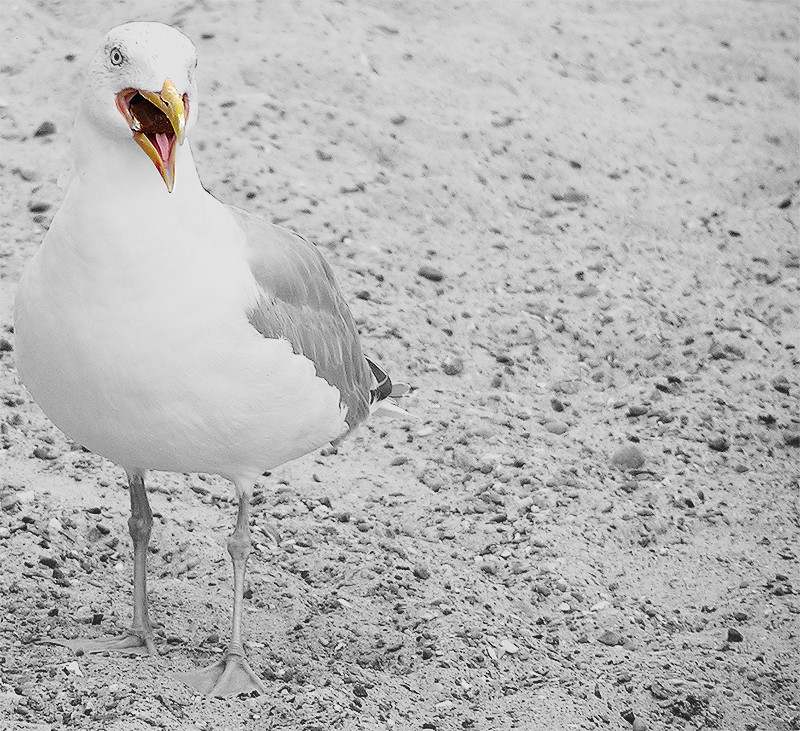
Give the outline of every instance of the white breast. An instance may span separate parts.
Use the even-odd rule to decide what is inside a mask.
[[[177,207],[158,209],[164,196],[136,207],[143,217],[132,221],[129,207],[119,202],[127,217],[110,200],[101,211],[92,211],[92,231],[85,231],[87,198],[71,190],[49,233],[20,282],[15,310],[17,368],[25,384],[44,411],[71,439],[127,468],[218,473],[235,480],[254,478],[263,471],[301,455],[343,434],[346,428],[337,390],[316,376],[312,361],[294,353],[288,342],[263,338],[247,321],[246,308],[254,296],[254,283],[245,260],[238,230],[221,204],[208,195],[194,216],[173,217]]]

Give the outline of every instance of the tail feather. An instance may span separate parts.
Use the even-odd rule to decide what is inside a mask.
[[[371,390],[371,403],[375,403],[383,400],[391,396],[393,387],[391,380],[388,374],[369,358],[365,358],[373,374],[376,384]]]
[[[417,418],[397,405],[394,399],[401,397],[410,391],[410,387],[406,384],[393,384],[388,374],[371,359],[365,358],[373,374],[374,384],[370,392],[370,414],[376,414],[383,413],[389,415],[396,415],[411,418]]]

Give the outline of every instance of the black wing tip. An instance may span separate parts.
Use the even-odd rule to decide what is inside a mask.
[[[368,358],[365,359],[371,370],[373,375],[377,382],[377,386],[370,391],[371,395],[371,403],[376,403],[390,397],[393,389],[393,385],[388,374],[374,362]]]

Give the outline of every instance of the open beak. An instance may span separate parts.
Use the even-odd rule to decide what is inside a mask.
[[[177,145],[183,144],[189,103],[187,95],[180,95],[168,77],[159,93],[138,89],[126,89],[118,93],[116,99],[117,108],[126,120],[133,134],[134,139],[153,162],[164,180],[169,192],[173,191],[175,178],[175,155]]]

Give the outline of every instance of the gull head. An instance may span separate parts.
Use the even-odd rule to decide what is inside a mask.
[[[94,128],[106,137],[124,144],[137,144],[152,161],[171,193],[174,187],[176,148],[183,143],[186,135],[196,116],[197,104],[197,87],[194,74],[197,62],[196,50],[190,39],[173,27],[153,22],[133,22],[115,27],[106,34],[93,58],[88,72],[86,88],[81,100],[84,114]]]

